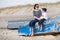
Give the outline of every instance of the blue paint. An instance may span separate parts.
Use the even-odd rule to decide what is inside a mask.
[[[35,27],[34,29],[34,33],[43,32],[52,32],[51,28],[53,28],[54,27],[54,29],[52,29],[60,32],[60,24],[57,29],[56,27],[55,29],[56,26],[55,27],[56,24],[55,20],[54,19],[58,20],[56,19],[60,18],[60,16],[55,18],[50,18],[48,19],[49,21],[48,20],[49,23],[43,25],[42,30],[39,30],[39,29]],[[19,26],[18,29],[18,34],[22,34],[23,35],[22,33],[27,34],[27,35],[30,34],[30,30],[29,23],[27,23],[27,24]],[[53,21],[51,21],[52,19]],[[49,22],[50,20],[51,22]]]
[[[27,25],[21,26],[19,26],[18,31],[18,33],[24,33],[28,35],[29,33],[30,35],[30,28],[28,23]],[[51,28],[54,24],[55,23],[51,23],[43,26],[43,30],[40,30],[37,28],[34,29],[34,33],[43,32],[47,32],[45,31],[49,32],[50,30],[50,26]],[[46,31],[46,29],[47,29],[47,30]]]

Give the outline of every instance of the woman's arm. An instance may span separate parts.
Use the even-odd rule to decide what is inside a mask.
[[[41,18],[36,17],[37,13],[36,14],[34,10],[33,13],[33,17],[38,20],[41,20]]]
[[[36,19],[39,19],[35,16],[32,16]]]
[[[43,18],[38,18],[35,16],[33,16],[35,19],[40,20]]]

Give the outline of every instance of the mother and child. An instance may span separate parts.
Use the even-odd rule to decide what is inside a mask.
[[[38,28],[39,30],[43,30],[42,29],[43,22],[47,20],[47,16],[46,12],[47,10],[48,9],[44,8],[39,9],[39,4],[35,4],[34,7],[33,14],[34,20],[31,20],[29,24],[30,28],[30,36],[34,36],[34,28],[36,23],[38,22],[38,26],[39,24]]]

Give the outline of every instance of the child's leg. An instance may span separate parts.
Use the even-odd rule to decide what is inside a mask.
[[[42,24],[37,27],[39,28],[37,29],[42,30]]]
[[[38,24],[39,24],[39,29],[42,30],[42,27],[45,20],[46,22],[46,19],[41,19]]]
[[[30,27],[30,35],[33,36],[34,36],[34,31],[33,27]]]
[[[39,30],[42,30],[42,21],[41,19],[38,23],[39,26],[38,27]]]

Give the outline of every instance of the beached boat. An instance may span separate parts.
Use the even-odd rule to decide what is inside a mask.
[[[60,16],[56,16],[52,18],[48,18],[48,20],[44,22],[44,24],[42,28],[42,30],[40,30],[38,29],[38,25],[36,23],[36,27],[34,29],[34,33],[37,34],[52,33],[55,32],[56,33],[60,32]],[[21,35],[29,35],[30,34],[30,30],[29,23],[31,20],[35,20],[32,18],[22,18],[24,19],[18,20],[8,21],[8,28],[11,29],[18,28],[18,34]]]

